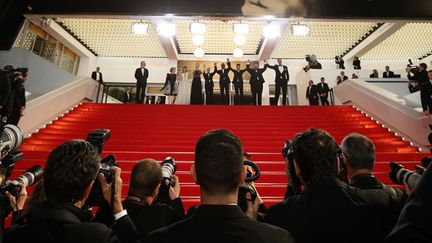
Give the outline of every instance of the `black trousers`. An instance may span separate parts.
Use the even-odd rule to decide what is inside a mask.
[[[275,102],[274,105],[278,105],[278,103],[280,95],[280,91],[282,88],[282,99],[283,97],[282,105],[287,105],[287,91],[288,85],[287,81],[283,81],[281,82],[276,82],[275,98]]]
[[[211,105],[213,102],[213,86],[205,86],[206,98],[206,105]]]
[[[234,103],[237,105],[242,105],[243,103],[243,83],[239,83],[234,85],[235,89],[235,96]]]
[[[143,85],[137,85],[136,88],[136,96],[135,98],[136,104],[144,104],[145,96],[146,85],[142,86]]]
[[[220,89],[222,104],[230,105],[229,104],[229,83],[220,83]]]
[[[318,106],[319,105],[318,100],[318,98],[314,99],[313,98],[309,98],[309,104],[312,106]]]
[[[263,86],[264,85],[261,84],[257,85],[253,88],[252,87],[253,103],[255,105],[261,106],[262,104],[262,98]]]
[[[321,104],[324,106],[325,105],[329,106],[330,105],[328,99],[328,95],[326,96],[320,96]]]

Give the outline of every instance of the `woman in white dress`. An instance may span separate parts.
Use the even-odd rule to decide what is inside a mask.
[[[180,74],[180,76],[178,80],[179,84],[178,85],[177,97],[175,101],[175,104],[190,104],[191,88],[191,78],[190,80],[191,75],[191,71],[185,66]]]

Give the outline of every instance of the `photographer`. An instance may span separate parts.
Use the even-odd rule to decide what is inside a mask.
[[[291,232],[296,242],[331,242],[336,243],[374,242],[382,242],[382,224],[384,220],[381,212],[387,210],[387,204],[379,201],[374,194],[370,194],[346,184],[339,179],[338,170],[337,145],[334,139],[325,131],[312,128],[304,132],[297,134],[293,140],[291,149],[294,162],[294,175],[299,178],[304,187],[302,192],[290,197],[279,203],[274,205],[267,210],[266,222],[283,228]]]
[[[360,134],[353,133],[344,138],[341,145],[342,155],[343,161],[345,162],[348,180],[350,185],[360,189],[374,198],[378,200],[377,203],[387,205],[387,207],[380,212],[384,221],[379,226],[382,230],[380,230],[382,239],[388,234],[397,221],[399,214],[403,207],[407,196],[401,189],[389,187],[380,182],[372,173],[375,159],[375,147],[371,140]]]
[[[424,114],[427,116],[430,116],[432,112],[432,70],[429,70],[428,75],[428,82],[423,83],[420,88],[421,101]]]
[[[11,226],[5,233],[4,242],[22,243],[29,242],[123,242],[139,242],[139,237],[134,225],[121,204],[122,180],[120,176],[121,169],[112,166],[115,178],[115,183],[113,187],[107,183],[104,174],[98,173],[100,166],[100,158],[94,146],[84,140],[71,140],[55,148],[48,157],[43,178],[45,191],[47,200],[34,210],[31,218],[27,224]],[[88,211],[81,209],[89,195],[96,177],[100,181],[104,198],[112,207],[116,223],[114,230],[109,229],[105,225],[91,222],[92,216]],[[116,189],[112,194],[111,189]]]
[[[287,243],[293,242],[288,232],[279,228],[258,222],[249,218],[237,205],[239,185],[243,183],[246,176],[246,168],[243,164],[243,158],[242,145],[238,137],[226,130],[212,130],[203,135],[197,142],[195,150],[195,161],[191,168],[191,173],[195,183],[200,186],[201,198],[201,205],[197,207],[191,216],[184,220],[153,232],[147,238],[148,242],[187,242],[191,243],[200,242],[240,242],[257,243],[270,242],[274,243],[283,242]],[[253,204],[249,203],[249,211],[256,211],[260,202],[256,199]]]
[[[406,68],[407,76],[408,80],[409,78],[409,84],[408,82],[410,92],[413,93],[419,90],[422,84],[427,82],[429,81],[427,69],[427,65],[426,63],[422,63],[416,68]]]
[[[335,63],[337,64],[337,68],[340,69],[345,69],[344,62],[345,64],[345,62],[342,57],[343,56],[335,56]]]
[[[9,65],[6,65],[0,72],[0,115],[5,116],[3,115],[8,115],[9,112],[7,108],[9,97],[11,93],[11,85],[13,78],[13,67]]]
[[[25,108],[26,102],[25,91],[24,84],[27,79],[27,74],[28,70],[25,68],[21,68],[16,71],[14,75],[15,77],[14,81],[12,83],[11,90],[11,94],[9,98],[10,116],[8,122],[10,124],[17,126]]]
[[[161,185],[162,177],[161,165],[152,159],[145,159],[138,162],[132,169],[128,195],[123,202],[123,206],[128,212],[132,220],[137,227],[138,232],[143,239],[151,232],[162,227],[169,225],[178,221],[184,217],[184,210],[182,202],[180,198],[180,185],[177,176],[173,175],[175,179],[175,186],[169,188],[169,196],[170,200],[169,205],[156,202]],[[104,216],[100,214],[107,214],[106,210],[99,210],[96,219]],[[112,222],[105,221],[106,225],[111,225]]]

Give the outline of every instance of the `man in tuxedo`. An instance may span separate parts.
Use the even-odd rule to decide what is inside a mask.
[[[423,83],[427,83],[429,80],[427,69],[427,64],[425,63],[420,63],[418,67],[414,70],[410,69],[412,68],[408,68],[406,69],[407,73],[407,76],[409,80],[409,84],[408,82],[410,92],[413,93],[421,89],[421,87]],[[413,71],[413,73],[410,72]]]
[[[148,80],[149,72],[147,68],[146,70],[146,62],[144,61],[143,60],[140,64],[140,68],[137,68],[134,76],[137,81],[136,91],[136,95],[135,100],[136,100],[136,104],[143,104],[145,99],[145,95],[147,83],[147,78]]]
[[[347,178],[351,186],[358,188],[364,192],[364,193],[372,195],[371,198],[377,199],[376,204],[388,205],[379,212],[382,220],[376,224],[377,237],[381,243],[394,226],[405,203],[407,196],[404,191],[398,188],[394,188],[387,186],[380,182],[377,178],[373,176],[373,168],[375,160],[375,147],[371,140],[361,134],[353,133],[345,137],[342,142],[341,145],[342,158],[346,166]],[[375,197],[375,195],[380,195],[379,197]]]
[[[127,88],[126,91],[123,96],[123,103],[127,104],[131,102],[132,88]]]
[[[229,71],[230,73],[230,68],[226,68],[225,63],[222,63],[221,66],[221,70],[218,70],[217,67],[217,63],[215,63],[214,66],[214,72],[218,74],[219,74],[219,81],[220,89],[222,104],[230,105],[229,104],[229,89],[230,79],[228,75]]]
[[[241,70],[240,64],[237,64],[235,69],[232,68],[231,63],[228,58],[228,62],[227,63],[229,68],[234,74],[233,82],[235,90],[235,96],[234,103],[238,105],[242,105],[243,103],[243,75],[246,70],[247,69]]]
[[[422,107],[425,115],[430,116],[432,112],[432,70],[429,70],[428,75],[429,81],[422,84],[420,90]]]
[[[101,243],[116,242],[141,242],[135,226],[121,204],[122,188],[121,170],[117,167],[111,167],[115,177],[115,185],[108,184],[103,174],[99,173],[100,163],[100,157],[94,146],[85,140],[70,140],[59,146],[50,153],[46,163],[43,178],[43,185],[47,200],[43,202],[33,210],[28,222],[22,225],[15,225],[6,230],[4,240],[7,243],[48,242],[61,242],[70,243],[75,242],[86,243],[97,242]],[[95,180],[99,180],[103,197],[110,206],[117,226],[111,229],[100,223],[92,222],[92,214],[87,210],[82,208],[90,194]],[[112,188],[116,191],[111,193]]]
[[[98,67],[100,66],[96,67],[96,71],[93,71],[91,77],[94,80],[100,83],[103,83],[103,76],[101,72],[100,71],[100,67]]]
[[[12,84],[11,89],[11,94],[9,97],[9,102],[8,106],[10,111],[8,120],[8,124],[11,124],[17,126],[25,109],[26,103],[25,89],[24,84],[27,79],[27,69],[21,69],[15,73],[15,78]]]
[[[209,66],[206,70],[205,66],[204,67],[205,71],[203,75],[204,77],[205,84],[206,100],[206,105],[209,105],[213,104],[213,97],[214,85],[213,76],[216,74],[215,69],[212,73],[211,70],[211,68]]]
[[[239,187],[246,177],[247,169],[243,164],[243,151],[240,139],[230,131],[224,130],[212,130],[199,138],[195,148],[195,160],[191,168],[191,174],[195,182],[200,187],[201,197],[201,204],[189,218],[153,232],[149,236],[146,242],[188,242],[192,243],[199,242],[240,242],[257,243],[270,242],[274,243],[283,242],[287,243],[293,242],[288,232],[276,227],[261,223],[248,217],[237,204]],[[248,211],[258,211],[259,199],[254,202],[248,201]],[[246,197],[250,200],[250,194]]]
[[[344,71],[341,71],[340,74],[342,81],[342,82],[348,80],[349,79],[348,76],[346,76]]]
[[[312,106],[317,106],[318,104],[318,89],[316,85],[314,85],[312,80],[310,80],[308,84],[309,84],[306,91],[306,97],[309,101],[309,104]]]
[[[262,104],[262,99],[263,85],[265,82],[263,75],[263,74],[267,69],[268,66],[265,60],[264,61],[265,63],[264,68],[260,69],[259,67],[259,63],[255,62],[253,65],[253,69],[250,68],[250,62],[248,61],[246,68],[250,75],[250,83],[252,91],[253,99],[253,104],[261,106]]]
[[[282,60],[283,59],[279,58],[277,59],[278,65],[273,65],[275,66],[268,65],[269,68],[274,70],[275,72],[275,82],[276,86],[275,95],[275,101],[274,105],[278,105],[279,98],[280,94],[280,90],[282,89],[282,96],[283,100],[282,103],[284,106],[287,105],[287,91],[289,79],[289,74],[287,66],[283,65],[282,64]]]
[[[325,78],[323,77],[321,77],[321,81],[317,86],[317,91],[319,95],[321,102],[321,103],[323,106],[325,105],[329,106],[330,105],[328,99],[328,94],[330,90],[328,85],[329,84],[325,83]]]
[[[383,78],[394,78],[395,76],[393,71],[390,71],[390,67],[388,66],[385,67],[385,72],[383,74]]]

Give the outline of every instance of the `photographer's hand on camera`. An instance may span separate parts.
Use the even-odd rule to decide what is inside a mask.
[[[27,191],[25,186],[21,183],[19,185],[21,189],[20,190],[18,194],[19,195],[14,195],[10,192],[8,191],[5,193],[9,200],[11,208],[12,208],[13,212],[17,212],[23,210],[27,199]]]
[[[173,180],[174,178],[175,183],[174,187],[170,186],[169,185],[169,181],[167,180],[165,180],[166,185],[169,186],[169,196],[171,200],[174,200],[180,197],[180,186],[179,179],[176,175],[172,175]]]
[[[104,199],[106,200],[111,207],[114,215],[118,214],[124,210],[122,204],[121,198],[122,194],[122,180],[120,176],[121,174],[121,169],[118,167],[113,166],[111,169],[115,172],[115,185],[114,189],[115,189],[113,200],[113,202],[111,202],[112,196],[112,185],[107,183],[105,176],[101,173],[98,174],[98,179],[101,184]]]

